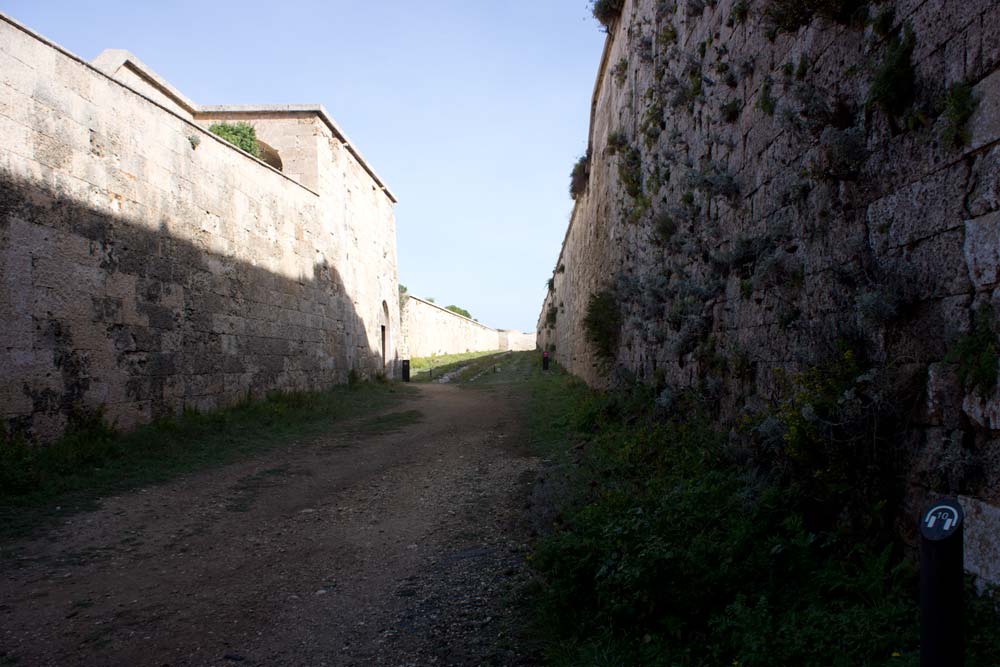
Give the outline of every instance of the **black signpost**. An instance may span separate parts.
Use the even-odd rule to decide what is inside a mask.
[[[963,611],[964,571],[964,513],[956,498],[932,502],[921,515],[920,578],[921,636],[920,667],[962,667],[964,663]]]

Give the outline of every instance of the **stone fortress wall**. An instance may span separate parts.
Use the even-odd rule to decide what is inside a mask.
[[[522,332],[515,330],[498,330],[500,343],[498,347],[502,350],[517,351],[533,351],[537,349],[537,337],[536,332]]]
[[[318,389],[347,380],[349,372],[396,375],[400,328],[393,196],[321,106],[198,108],[127,52],[106,51],[91,65],[0,14],[0,321],[4,322],[0,345],[0,415],[7,430],[46,440],[60,433],[74,411],[102,408],[109,420],[124,428],[188,408],[211,409],[277,389]],[[217,119],[245,120],[256,126],[260,139],[280,156],[282,172],[208,133],[207,126]]]
[[[1000,314],[1000,4],[992,0],[898,0],[870,5],[871,16],[885,20],[845,26],[819,16],[797,31],[768,36],[761,15],[769,1],[750,2],[745,20],[733,19],[736,2],[625,0],[622,15],[610,28],[593,96],[588,186],[579,195],[539,318],[539,343],[565,367],[597,387],[630,380],[707,389],[720,398],[722,417],[732,418],[777,396],[780,376],[829,358],[840,338],[863,339],[871,357],[917,379],[923,387],[908,484],[933,492],[962,493],[975,519],[971,567],[1000,581],[1000,516],[1000,392],[964,388],[947,353],[974,325],[974,313],[987,305]],[[915,98],[895,118],[876,102],[872,82],[885,69],[893,43],[902,44],[911,28]],[[602,365],[582,326],[592,294],[608,293],[623,321],[609,364]],[[949,133],[946,92],[958,82],[968,84],[978,101],[960,146]],[[720,358],[738,372],[718,373]]]
[[[404,350],[401,354],[406,358],[419,358],[437,355],[498,350],[522,351],[535,349],[535,334],[509,330],[499,330],[491,328],[418,297],[406,295],[401,312]]]

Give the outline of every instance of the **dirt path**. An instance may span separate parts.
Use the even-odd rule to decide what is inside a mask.
[[[524,575],[524,531],[519,515],[539,462],[519,447],[519,396],[512,386],[485,391],[436,384],[420,386],[418,397],[397,406],[399,430],[375,434],[346,425],[311,443],[294,443],[251,461],[185,477],[168,484],[108,499],[98,511],[73,516],[62,526],[14,546],[15,557],[0,562],[0,665],[528,665],[534,661],[520,652],[516,636],[519,623],[509,593]]]

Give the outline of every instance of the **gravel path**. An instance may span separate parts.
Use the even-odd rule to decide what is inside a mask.
[[[5,548],[13,556],[0,561],[0,665],[529,665],[538,662],[524,652],[514,591],[525,580],[526,528],[522,514],[541,462],[525,453],[518,424],[522,401],[514,384],[483,391],[430,383],[419,387],[419,395],[394,409],[419,411],[421,420],[390,433],[364,433],[342,425],[316,441],[291,443],[254,460],[188,476],[164,485],[108,499],[98,511],[73,516],[57,528]]]

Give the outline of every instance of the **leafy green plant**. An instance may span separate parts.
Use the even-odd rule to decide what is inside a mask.
[[[585,155],[581,156],[575,164],[571,172],[570,193],[571,198],[575,200],[581,196],[586,190],[588,185],[589,179],[591,160],[589,148]]]
[[[800,81],[805,80],[809,70],[810,63],[808,54],[803,53],[800,58],[795,73],[795,78]]]
[[[664,211],[656,216],[653,223],[653,229],[656,236],[661,244],[667,244],[671,239],[677,230],[677,223],[669,213]]]
[[[255,157],[260,157],[260,149],[257,140],[256,131],[253,125],[245,122],[230,123],[226,122],[218,122],[213,124],[209,127],[209,131],[235,146]]]
[[[642,166],[641,154],[637,148],[633,147],[629,147],[620,153],[617,167],[619,179],[628,195],[636,200],[641,196],[643,191]]]
[[[964,385],[974,389],[983,395],[992,395],[995,391],[997,384],[998,363],[1000,359],[998,353],[997,336],[995,330],[995,314],[990,304],[984,304],[975,312],[972,331],[959,338],[946,356],[946,360],[952,363],[958,363],[958,374]]]
[[[760,94],[757,101],[757,108],[768,115],[773,116],[775,112],[777,103],[776,99],[772,96],[772,88],[773,84],[771,78],[767,77],[763,82]]]
[[[628,72],[628,60],[625,58],[621,58],[614,66],[611,70],[612,77],[616,84],[620,86],[624,84],[626,80]]]
[[[469,319],[472,319],[471,313],[465,309],[454,305],[448,305],[445,309],[465,317]]]
[[[700,190],[710,197],[720,196],[736,202],[740,195],[740,186],[735,177],[726,170],[724,166],[716,162],[709,162],[698,171],[691,171],[688,176],[688,184],[692,187]]]
[[[548,328],[553,328],[556,324],[558,316],[558,309],[554,304],[550,304],[546,312],[546,324]]]
[[[729,17],[727,20],[727,25],[731,27],[741,25],[746,22],[749,15],[750,5],[748,0],[738,0],[734,4]]]
[[[583,325],[587,340],[592,344],[596,355],[598,359],[607,362],[613,359],[616,354],[621,325],[621,315],[616,296],[612,290],[605,289],[592,294],[588,302],[586,313],[583,319]]]
[[[764,12],[764,21],[769,27],[769,34],[792,33],[809,24],[818,16],[846,25],[861,25],[867,14],[867,0],[767,0]]]
[[[739,117],[742,107],[742,106],[739,100],[734,99],[720,106],[720,116],[723,121],[727,123],[734,123]]]
[[[895,8],[891,5],[886,5],[878,12],[872,22],[873,31],[878,35],[882,37],[888,37],[892,30],[895,19]]]
[[[665,47],[675,43],[678,38],[678,33],[676,28],[673,23],[668,21],[661,27],[656,40],[661,47]]]
[[[915,44],[915,39],[912,31],[908,26],[903,37],[897,37],[889,43],[882,62],[877,69],[871,84],[868,100],[869,105],[877,105],[891,121],[899,117],[912,105],[915,96],[916,80],[911,58]]]
[[[592,7],[592,14],[605,29],[609,29],[621,14],[624,4],[624,0],[594,0]]]
[[[607,144],[607,150],[609,154],[614,155],[625,150],[628,146],[628,139],[624,132],[619,130],[613,132],[608,135]]]
[[[956,83],[948,89],[944,102],[944,114],[945,124],[942,135],[943,140],[957,149],[963,146],[970,140],[967,124],[978,104],[971,87],[965,83]]]

